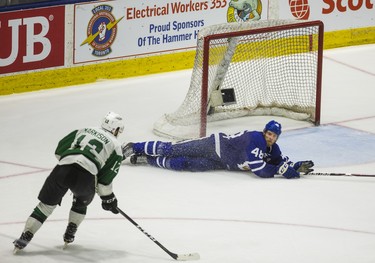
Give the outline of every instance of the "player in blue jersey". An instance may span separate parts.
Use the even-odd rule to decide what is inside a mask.
[[[276,142],[282,131],[281,124],[273,120],[267,123],[263,131],[244,131],[232,135],[228,135],[223,133],[213,134],[207,137],[174,143],[170,142],[152,141],[133,143],[129,143],[123,147],[123,151],[124,159],[130,157],[130,162],[134,164],[139,163],[146,162],[150,165],[158,167],[181,171],[185,170],[190,171],[201,171],[225,169],[235,171],[250,171],[260,177],[265,178],[273,177],[277,174],[281,175],[288,179],[293,178],[299,178],[301,173],[307,173],[311,172],[314,165],[313,161],[301,161],[294,163],[289,161],[288,157],[282,155],[280,148]]]

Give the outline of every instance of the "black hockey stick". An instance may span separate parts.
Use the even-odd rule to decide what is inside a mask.
[[[349,176],[366,177],[375,177],[375,173],[374,175],[368,174],[361,174],[345,173],[326,173],[312,172],[307,174],[307,175],[322,176]]]
[[[192,260],[198,260],[200,257],[201,256],[197,253],[181,254],[177,254],[173,253],[166,248],[160,243],[152,236],[148,233],[140,226],[130,217],[124,212],[119,208],[117,207],[118,212],[122,215],[127,219],[143,233],[148,237],[156,244],[175,260],[183,261]]]

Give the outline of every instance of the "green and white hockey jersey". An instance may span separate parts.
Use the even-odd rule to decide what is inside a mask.
[[[60,165],[76,163],[97,177],[97,184],[110,185],[118,172],[123,158],[122,153],[121,144],[113,134],[99,127],[93,127],[73,131],[62,139],[58,144],[55,153]]]

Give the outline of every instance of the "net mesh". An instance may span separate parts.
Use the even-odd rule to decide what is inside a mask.
[[[203,74],[207,72],[207,86],[208,102],[202,102],[208,105],[207,122],[250,115],[273,115],[315,122],[317,83],[318,55],[319,43],[318,38],[319,28],[318,24],[306,26],[301,22],[293,20],[266,20],[243,23],[229,23],[210,26],[202,29],[199,33],[194,67],[190,87],[184,101],[175,112],[163,115],[154,125],[154,132],[163,136],[181,139],[199,137],[199,130],[201,126],[202,98]],[[215,90],[234,89],[235,102],[222,105],[214,106],[210,96]],[[204,51],[204,41],[208,39],[209,47]],[[206,67],[204,67],[204,52],[209,52],[206,57]]]

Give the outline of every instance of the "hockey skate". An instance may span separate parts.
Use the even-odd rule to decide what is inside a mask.
[[[24,249],[31,240],[33,238],[33,234],[29,231],[26,231],[21,234],[20,238],[14,241],[13,243],[15,247],[13,251],[14,254],[16,254],[19,250]]]
[[[65,243],[64,245],[64,249],[66,248],[68,244],[73,242],[75,237],[75,234],[77,230],[77,225],[74,223],[70,222],[67,227],[66,231],[63,237]]]
[[[125,145],[123,143],[122,150],[123,156],[123,160],[124,160],[129,157],[133,155],[134,154],[133,147],[133,143],[130,142]]]
[[[132,155],[130,158],[130,163],[134,165],[139,164],[145,164],[149,163],[147,161],[147,156],[145,155]]]

